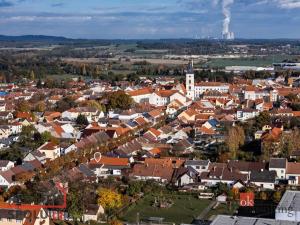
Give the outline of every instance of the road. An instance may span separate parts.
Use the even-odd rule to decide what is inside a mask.
[[[205,219],[206,216],[209,212],[214,206],[217,202],[215,201],[217,200],[213,200],[201,213],[197,218],[198,220],[202,220]]]

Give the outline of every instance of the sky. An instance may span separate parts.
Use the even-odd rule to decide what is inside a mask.
[[[0,0],[0,35],[24,35],[29,34],[40,35],[63,36],[73,38],[108,39],[148,39],[171,38],[194,38],[221,37],[224,15],[224,6],[231,14],[230,32],[232,30],[237,38],[300,38],[300,0]]]

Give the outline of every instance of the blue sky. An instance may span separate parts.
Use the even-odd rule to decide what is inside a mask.
[[[213,37],[221,37],[223,18],[222,9],[223,1],[230,1],[229,8],[231,12],[231,22],[230,29],[235,32],[236,37],[245,38],[300,38],[300,0],[0,0],[0,34],[13,35],[35,34],[61,36],[76,38],[118,38],[122,39],[143,38],[188,38],[212,36]]]

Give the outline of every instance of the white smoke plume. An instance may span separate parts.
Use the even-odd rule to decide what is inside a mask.
[[[222,35],[224,39],[234,39],[234,33],[230,31],[231,15],[231,6],[234,2],[234,0],[217,0],[213,0],[212,3],[215,6],[219,4],[220,2],[221,1],[222,5],[222,12],[224,16],[223,24],[223,28]]]

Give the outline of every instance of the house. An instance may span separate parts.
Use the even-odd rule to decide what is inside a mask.
[[[173,175],[174,169],[172,166],[168,166],[163,164],[135,164],[132,169],[132,173],[131,171],[130,176],[131,177],[138,180],[152,180],[163,183],[170,183],[172,179]]]
[[[181,168],[185,161],[181,159],[173,158],[162,158],[158,159],[150,158],[146,158],[144,164],[136,164],[133,166],[132,171],[129,175],[131,177],[140,180],[154,180],[163,183],[170,183],[172,180],[175,169]]]
[[[234,170],[239,172],[243,174],[249,174],[254,171],[257,172],[263,171],[266,170],[266,163],[262,162],[251,162],[236,160],[231,160],[227,163],[227,167],[231,170]]]
[[[0,160],[0,171],[6,171],[13,167],[14,167],[14,163],[12,161],[4,160]]]
[[[151,95],[153,92],[154,91],[150,88],[146,87],[146,88],[139,89],[127,92],[127,94],[131,96],[136,103],[140,103],[149,102],[149,99]]]
[[[33,151],[29,153],[24,157],[23,162],[28,162],[36,160],[40,162],[42,164],[44,164],[46,161],[46,154],[36,150],[37,151]]]
[[[299,186],[300,184],[300,163],[294,162],[287,162],[286,173],[286,179],[288,180],[288,184],[294,186]]]
[[[56,119],[59,119],[61,117],[61,113],[59,112],[51,111],[47,111],[45,112],[44,112],[43,116],[44,120],[46,120],[48,122],[52,121]]]
[[[60,157],[61,153],[60,154],[61,147],[56,144],[55,144],[52,142],[47,142],[45,143],[36,150],[42,154],[45,154],[46,159],[53,160],[59,157]]]
[[[287,160],[286,158],[271,158],[269,162],[269,171],[275,171],[276,173],[276,179],[281,179],[281,180],[286,178],[286,174]]]
[[[188,168],[187,168],[182,167],[174,169],[174,171],[172,177],[172,183],[178,187],[182,187],[188,185],[193,184],[198,182],[198,177],[199,175],[197,171],[190,167]]]
[[[139,112],[138,114],[134,109],[128,109],[130,110],[125,110],[121,113],[119,114],[118,119],[122,121],[127,121],[132,120],[138,117],[139,116]]]
[[[174,99],[174,100],[170,102],[167,106],[166,113],[169,115],[175,115],[180,109],[184,108],[185,105],[177,99]]]
[[[12,133],[12,132],[9,126],[7,125],[0,125],[0,139],[8,138]]]
[[[189,108],[178,115],[178,119],[185,123],[193,123],[195,121],[196,117],[196,115],[199,113],[194,110],[195,109]]]
[[[82,218],[84,223],[88,222],[89,221],[98,221],[100,215],[105,213],[104,210],[104,208],[100,205],[101,206],[97,205],[88,205],[85,209],[84,213],[83,214],[83,218]]]
[[[236,116],[237,120],[241,121],[245,121],[249,119],[252,119],[259,115],[259,111],[252,109],[240,109],[238,110],[237,111]]]
[[[86,116],[87,120],[90,122],[94,121],[98,121],[99,119],[104,117],[104,114],[101,110],[101,113],[98,109],[91,107],[76,107],[78,108],[74,108],[64,111],[61,115],[62,118],[72,121],[75,121],[79,115],[82,115]]]
[[[274,171],[269,171],[265,170],[263,171],[252,171],[250,174],[250,183],[251,183],[261,188],[265,189],[269,189],[273,190],[275,187],[276,172]]]
[[[100,160],[98,161],[97,161],[94,159],[91,160],[88,166],[94,172],[97,177],[102,177],[106,178],[109,176],[121,176],[122,174],[122,170],[131,168],[130,167],[130,163],[128,158],[119,158],[113,157],[101,156]]]
[[[13,118],[13,114],[11,112],[5,111],[0,111],[0,120],[12,120]]]
[[[161,109],[154,109],[148,112],[144,113],[143,114],[143,115],[146,119],[147,120],[153,124],[156,124],[164,115],[164,111]]]
[[[14,185],[14,181],[13,177],[15,176],[14,172],[11,170],[6,170],[8,171],[0,172],[0,187],[8,188]]]
[[[192,139],[190,138],[186,139],[182,139],[176,142],[173,146],[173,147],[172,151],[180,154],[188,154],[194,151],[194,144]]]
[[[187,168],[192,168],[200,174],[203,172],[208,172],[209,167],[210,163],[210,161],[208,160],[188,160],[186,161],[184,166]]]
[[[175,90],[157,90],[151,94],[149,98],[149,103],[153,105],[160,106],[165,106],[169,104],[172,101],[176,99],[177,99],[181,102],[185,103],[186,101],[186,97],[182,94],[179,92]]]
[[[202,172],[200,176],[201,182],[206,183],[207,186],[214,186],[219,183],[223,183],[229,185],[227,186],[232,186],[235,182],[240,180],[241,181],[246,183],[248,180],[248,174],[244,174],[239,172],[239,171],[228,168],[226,164],[224,163],[211,163],[209,166],[209,171],[207,172]]]
[[[19,224],[28,225],[50,225],[50,219],[48,215],[44,209],[43,208],[35,209],[25,209],[27,210],[19,209],[7,209],[1,208],[0,211],[0,225],[21,225]]]

